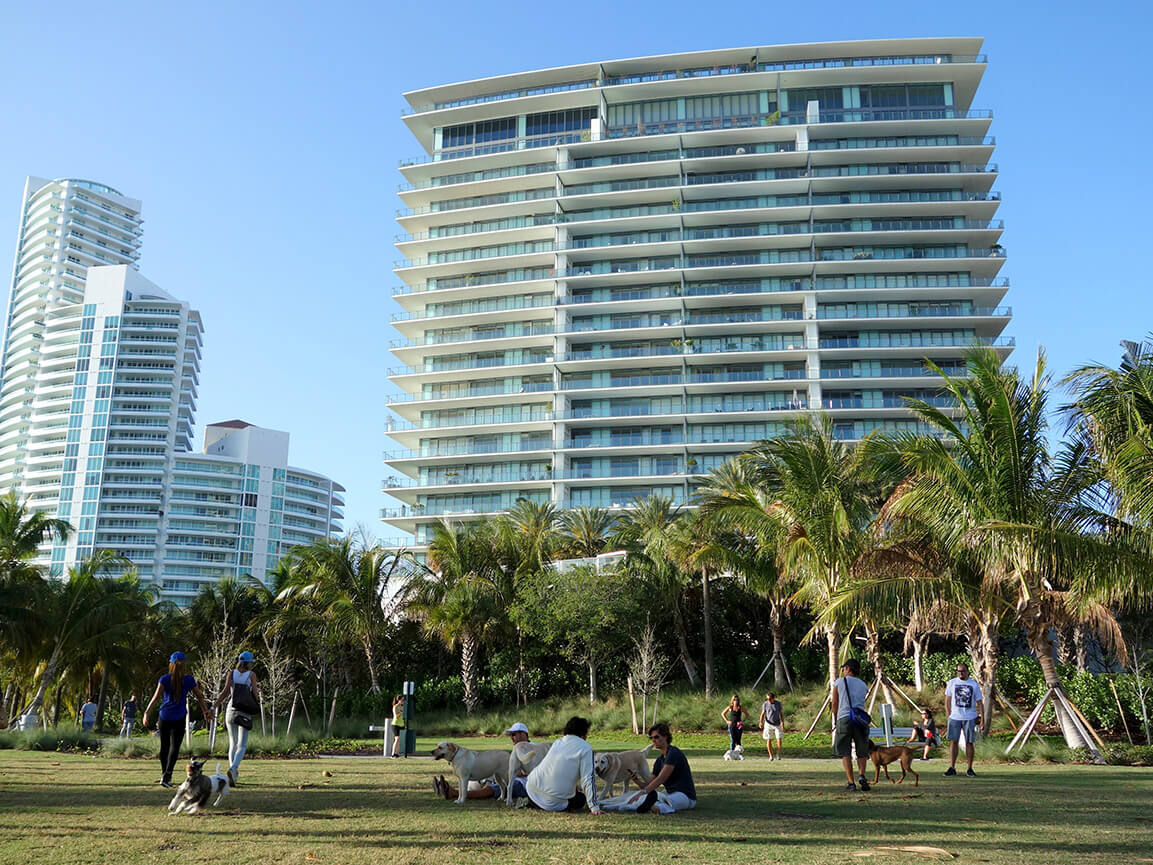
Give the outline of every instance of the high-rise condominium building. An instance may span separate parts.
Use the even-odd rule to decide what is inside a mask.
[[[262,579],[289,547],[339,534],[343,488],[321,474],[288,466],[288,433],[262,429],[240,420],[214,425],[206,431],[205,454],[191,452],[203,329],[199,313],[150,282],[128,264],[108,265],[86,259],[80,269],[70,260],[77,231],[88,241],[98,201],[124,209],[124,198],[99,185],[78,181],[30,181],[9,315],[5,359],[3,460],[9,471],[0,490],[14,489],[33,509],[64,518],[76,529],[68,538],[44,545],[40,560],[58,576],[99,550],[112,550],[129,560],[143,579],[156,583],[165,597],[183,604],[205,585],[225,577],[251,574]],[[65,239],[48,240],[41,255],[44,214],[68,214],[62,222],[49,222]]]
[[[686,501],[701,474],[782,428],[798,412],[827,411],[838,437],[856,440],[873,430],[916,430],[904,398],[942,399],[927,358],[947,371],[961,372],[968,347],[989,344],[1009,351],[1002,252],[990,112],[973,104],[986,63],[978,38],[932,38],[744,48],[611,61],[484,79],[411,92],[405,120],[424,153],[403,163],[399,278],[395,381],[405,393],[389,404],[398,417],[388,432],[399,447],[385,459],[401,476],[384,484],[402,506],[383,512],[385,521],[423,541],[436,516],[495,514],[520,500],[614,507],[657,492]]]
[[[4,329],[2,377],[0,381],[0,490],[23,490],[32,406],[38,380],[48,310],[61,303],[77,303],[82,299],[88,267],[104,265],[137,265],[141,234],[140,201],[126,197],[108,186],[79,179],[49,180],[29,176],[24,189],[12,283]]]

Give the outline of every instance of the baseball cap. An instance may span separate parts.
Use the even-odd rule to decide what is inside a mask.
[[[244,651],[240,653],[238,660],[241,662],[251,663],[255,661],[255,657],[253,653],[249,651]]]
[[[169,660],[170,663],[181,662],[185,661],[185,653],[178,651],[171,654]]]
[[[529,730],[523,722],[516,722],[509,728],[505,732],[506,735],[510,735],[513,733],[522,732],[529,735]]]

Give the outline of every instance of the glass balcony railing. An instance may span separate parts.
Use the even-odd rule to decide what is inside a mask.
[[[748,63],[734,63],[608,76],[601,79],[588,79],[529,88],[515,89],[404,108],[401,116],[519,98],[588,89],[599,86],[606,87],[682,79],[782,71],[890,66],[958,64],[987,64],[987,55],[957,55],[944,53],[939,54],[886,55],[863,57],[825,58],[806,60],[758,60]]]
[[[460,315],[546,307],[552,307],[555,303],[554,295],[541,295],[518,296],[494,298],[478,301],[465,302],[412,312],[395,313],[390,317],[393,322],[413,320],[420,320]]]
[[[819,377],[823,379],[846,379],[904,377],[937,377],[938,373],[929,367],[919,366],[855,367],[847,367],[843,368],[822,366]],[[964,376],[967,372],[967,367],[961,364],[951,364],[937,363],[945,374],[951,376]]]
[[[805,111],[777,115],[767,114],[744,115],[638,124],[607,129],[605,137],[612,139],[765,126],[810,124]],[[992,112],[988,110],[962,110],[949,107],[926,108],[862,109],[825,109],[820,112],[818,123],[917,121],[923,120],[992,119]]]
[[[919,307],[902,307],[887,309],[868,308],[862,309],[831,309],[818,307],[817,320],[843,319],[848,320],[867,318],[922,318],[945,317],[1012,317],[1012,307],[1007,306],[995,307],[974,307],[959,305],[928,305]]]
[[[527,176],[553,171],[558,167],[555,161],[518,165],[433,177],[426,180],[397,186],[399,192],[418,190],[496,179]]]
[[[480,388],[468,387],[450,388],[430,393],[396,394],[388,396],[386,400],[387,405],[416,401],[420,402],[427,401],[480,397],[498,395],[508,395],[529,393],[550,392],[554,389],[553,382],[532,382],[521,384],[504,384],[497,386]]]
[[[439,345],[499,339],[522,338],[550,335],[554,333],[554,328],[550,326],[537,326],[530,328],[523,328],[511,326],[483,331],[476,331],[464,333],[440,334],[427,334],[422,338],[411,340],[402,339],[390,341],[389,349],[434,345]]]
[[[730,398],[719,404],[705,404],[685,406],[679,405],[635,405],[577,408],[567,411],[557,413],[558,417],[577,420],[668,415],[721,414],[730,413],[753,412],[798,411],[807,408],[807,398],[799,395],[796,399],[772,400],[761,398],[743,400]]]
[[[934,406],[948,408],[957,405],[951,397],[937,396],[888,396],[877,399],[866,399],[862,397],[833,397],[824,397],[821,402],[821,407],[825,409],[870,409],[893,408],[907,408],[910,400],[920,401]]]
[[[484,414],[474,417],[444,417],[422,418],[420,422],[416,423],[390,418],[386,423],[386,432],[396,432],[469,426],[485,426],[503,424],[519,424],[534,423],[555,420],[557,413],[550,411],[519,411],[506,414]]]

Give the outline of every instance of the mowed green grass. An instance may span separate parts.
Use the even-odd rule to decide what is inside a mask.
[[[723,763],[711,737],[684,737],[700,796],[697,810],[672,816],[555,814],[510,809],[490,801],[454,805],[432,796],[430,778],[449,767],[426,759],[398,760],[368,759],[246,760],[238,787],[221,807],[196,817],[168,817],[165,810],[172,793],[156,786],[157,761],[15,751],[0,751],[0,862],[5,863],[264,863],[542,863],[613,863],[619,865],[702,863],[828,863],[872,853],[869,861],[926,861],[923,855],[876,849],[885,846],[926,845],[945,849],[961,860],[1001,863],[1153,862],[1153,769],[1087,766],[978,764],[979,779],[943,778],[941,760],[914,764],[921,775],[921,787],[880,783],[871,793],[846,794],[837,760],[793,759],[769,764],[754,748],[745,762]],[[636,743],[594,739],[598,750]]]

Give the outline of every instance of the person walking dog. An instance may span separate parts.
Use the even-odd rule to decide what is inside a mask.
[[[172,788],[172,774],[184,736],[188,709],[187,698],[190,693],[197,698],[206,722],[213,722],[215,715],[206,702],[198,684],[192,675],[185,672],[185,656],[183,652],[173,652],[169,660],[169,672],[159,678],[156,689],[143,715],[142,722],[146,729],[149,725],[149,716],[157,701],[161,703],[159,710],[160,761],[162,769],[161,787]]]
[[[240,765],[246,750],[254,716],[260,713],[260,695],[258,683],[252,669],[255,662],[255,656],[249,651],[244,651],[239,654],[236,668],[229,674],[217,699],[217,705],[223,707],[227,702],[226,726],[229,738],[229,768],[227,772],[230,785],[235,787]]]
[[[854,709],[862,709],[869,689],[859,677],[860,666],[858,659],[850,658],[841,667],[842,676],[835,681],[831,698],[832,713],[835,720],[833,748],[835,755],[841,757],[845,775],[847,779],[846,791],[869,790],[870,786],[865,776],[869,752],[869,728],[853,720]],[[852,753],[855,746],[859,778],[854,782],[852,768]]]

